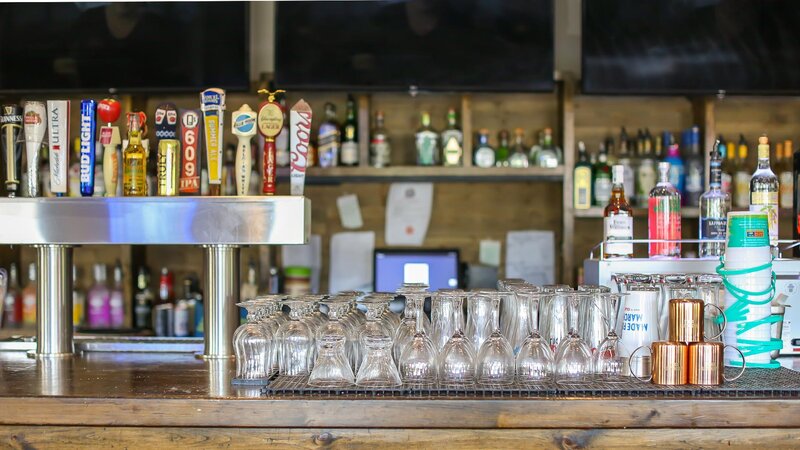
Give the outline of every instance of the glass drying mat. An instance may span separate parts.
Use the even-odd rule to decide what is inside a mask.
[[[299,396],[320,397],[353,396],[365,398],[371,397],[402,398],[456,397],[483,398],[565,398],[569,397],[666,398],[683,398],[687,397],[708,398],[800,398],[800,373],[782,367],[776,370],[766,369],[747,369],[738,380],[718,386],[697,386],[693,385],[671,386],[662,386],[638,380],[632,377],[623,382],[613,383],[593,381],[582,385],[559,384],[552,382],[536,385],[486,385],[448,386],[444,385],[424,386],[404,385],[393,388],[381,388],[375,389],[353,386],[342,388],[322,388],[307,386],[307,377],[274,376],[261,390],[262,395],[270,397],[294,397]],[[726,368],[726,376],[733,377],[739,372],[739,368]]]

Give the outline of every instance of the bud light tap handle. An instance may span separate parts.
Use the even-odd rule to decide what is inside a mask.
[[[97,121],[96,118],[96,111],[97,103],[93,100],[81,100],[80,133],[80,192],[82,197],[90,197],[94,194],[95,180],[95,141]]]

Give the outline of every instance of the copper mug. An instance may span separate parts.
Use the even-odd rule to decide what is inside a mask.
[[[723,333],[727,324],[727,319],[722,309],[715,305],[710,303],[704,303],[703,300],[685,298],[681,299],[671,299],[669,302],[669,341],[690,343],[695,342],[702,342],[706,340],[717,340]],[[705,336],[704,317],[704,312],[706,307],[711,307],[717,309],[722,316],[723,322],[721,329],[717,335],[710,337]]]
[[[734,381],[742,376],[744,372],[746,364],[745,358],[740,350],[733,346],[724,344],[720,342],[698,342],[689,344],[688,348],[689,356],[689,384],[698,385],[721,385],[725,381]],[[724,351],[727,346],[739,353],[742,361],[741,371],[734,378],[727,378],[724,373]]]
[[[688,345],[682,342],[662,341],[653,341],[650,347],[652,367],[650,377],[646,378],[642,378],[638,376],[629,368],[631,375],[642,381],[651,381],[655,384],[662,385],[685,385],[688,381]],[[631,353],[631,359],[641,348],[649,348],[646,346],[640,346]]]

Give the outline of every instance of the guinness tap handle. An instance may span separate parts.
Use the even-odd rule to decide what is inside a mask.
[[[245,103],[240,109],[232,113],[232,133],[237,136],[238,140],[235,162],[235,183],[238,196],[244,196],[248,194],[252,164],[251,139],[256,133],[256,124],[257,114]]]
[[[19,184],[19,174],[21,158],[21,148],[20,137],[23,122],[22,115],[22,108],[17,105],[3,105],[0,117],[0,145],[2,145],[2,154],[5,166],[5,182],[9,197],[15,197]]]
[[[39,156],[47,125],[47,113],[44,103],[36,101],[26,101],[24,108],[24,129],[27,160],[27,192],[30,197],[39,197]]]

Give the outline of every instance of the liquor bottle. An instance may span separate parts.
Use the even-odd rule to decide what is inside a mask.
[[[110,312],[110,326],[115,329],[122,328],[124,324],[125,312],[125,307],[123,285],[123,277],[121,264],[118,260],[113,270],[113,287],[110,292],[109,306]]]
[[[717,140],[719,141],[718,150],[721,160],[721,190],[731,196],[731,188],[733,176],[733,163],[734,159],[732,157],[735,152],[735,149],[729,147],[722,135],[719,135]]]
[[[147,153],[141,142],[141,131],[140,114],[129,114],[128,133],[128,144],[123,153],[123,196],[147,196],[147,183],[146,179],[147,173]]]
[[[649,193],[657,183],[656,160],[653,149],[652,138],[646,128],[644,136],[642,155],[636,171],[636,204],[642,207],[648,206]]]
[[[82,327],[85,321],[86,293],[82,288],[79,283],[77,266],[73,265],[72,270],[73,292],[72,290],[73,318],[73,327]]]
[[[700,197],[699,236],[700,240],[725,240],[727,232],[727,215],[731,205],[730,195],[722,190],[722,167],[723,156],[719,149],[723,146],[722,141],[718,139],[715,144],[715,149],[710,153],[709,189]],[[723,255],[725,248],[725,243],[699,243],[699,256],[703,258],[712,257],[717,258]]]
[[[553,143],[552,130],[551,128],[545,128],[543,134],[541,149],[537,152],[535,165],[539,167],[550,168],[556,168],[561,162],[560,151]]]
[[[153,293],[150,289],[150,275],[149,270],[145,267],[140,267],[137,276],[137,291],[135,295],[134,318],[134,327],[138,329],[152,329],[152,309],[154,301],[154,297]]]
[[[792,169],[792,140],[786,140],[783,145],[783,161],[779,173],[780,194],[779,203],[781,209],[788,209],[792,208],[794,187]]]
[[[475,166],[483,168],[493,167],[495,165],[496,157],[496,152],[489,144],[489,130],[484,128],[479,131],[476,147],[474,151],[474,162]]]
[[[496,150],[496,161],[495,165],[498,167],[509,167],[510,145],[509,147],[510,137],[508,130],[502,129],[498,134],[498,146]]]
[[[340,155],[340,163],[344,166],[357,166],[359,163],[359,152],[358,139],[357,124],[355,108],[355,102],[352,96],[348,96],[346,107],[346,117],[343,129],[343,136]]]
[[[650,240],[681,240],[681,207],[680,194],[670,181],[670,163],[661,161],[658,166],[659,172],[659,181],[649,195],[648,220],[648,235]],[[649,257],[654,258],[678,258],[681,254],[681,244],[676,242],[655,242],[649,244]]]
[[[614,243],[615,240],[633,240],[633,212],[625,197],[624,178],[625,168],[621,165],[615,165],[612,169],[612,190],[608,205],[604,208],[604,226],[605,256],[611,258],[630,258],[633,254],[633,243]]]
[[[37,289],[36,276],[37,276],[35,263],[30,263],[28,273],[28,282],[22,291],[22,308],[23,324],[26,326],[31,327],[36,325],[36,299]]]
[[[611,167],[607,162],[608,156],[606,147],[601,144],[598,154],[598,160],[593,169],[592,191],[593,197],[593,204],[596,206],[603,206],[608,203],[611,193],[612,188]]]
[[[222,186],[221,188],[223,196],[234,196],[238,193],[236,191],[235,168],[235,159],[236,147],[232,145],[228,145],[225,150],[224,157],[224,162],[222,170]]]
[[[699,127],[693,126],[687,134],[688,144],[686,147],[687,153],[685,160],[686,183],[685,187],[686,191],[685,201],[688,206],[696,207],[699,206],[699,201],[704,189],[704,176],[705,166],[703,157],[700,148],[700,138]]]
[[[242,284],[240,291],[240,301],[243,301],[254,298],[258,295],[258,287],[256,279],[256,266],[254,261],[250,261],[248,265],[246,280]]]
[[[664,156],[663,145],[663,136],[658,134],[655,138],[654,151],[654,157],[657,161],[662,160]]]
[[[636,204],[636,196],[634,188],[634,179],[635,181],[633,161],[631,153],[630,143],[625,128],[622,126],[619,139],[620,142],[617,163],[623,167],[624,174],[622,178],[624,181],[624,187],[625,191],[631,198],[632,203]],[[643,132],[639,129],[637,142],[643,142],[644,138]],[[637,144],[637,148],[642,148],[644,144]]]
[[[173,303],[175,299],[174,286],[174,274],[165,267],[162,267],[160,275],[158,296],[160,304]]]
[[[608,136],[600,147],[605,148],[606,160],[609,166],[609,179],[611,178],[610,171],[610,167],[617,164],[617,154],[616,150],[615,141],[613,137]],[[597,155],[599,159],[599,151]],[[610,191],[610,184],[609,186],[609,193]]]
[[[370,165],[377,168],[388,167],[391,163],[391,147],[387,131],[384,124],[384,115],[383,111],[377,111],[375,117],[375,126],[372,131],[370,145]]]
[[[429,112],[423,111],[421,115],[420,127],[415,135],[417,155],[417,165],[422,166],[438,165],[439,146],[438,145],[438,133],[432,128],[430,116]]]
[[[592,167],[583,141],[578,141],[578,154],[577,161],[574,168],[573,175],[573,184],[574,190],[573,197],[574,209],[587,209],[591,207],[592,203]]]
[[[9,270],[9,278],[7,292],[4,300],[3,317],[3,327],[12,328],[17,328],[21,326],[23,322],[23,315],[22,296],[19,288],[17,267],[15,263],[11,263]]]
[[[514,145],[508,159],[508,164],[510,167],[521,168],[525,168],[529,167],[529,163],[528,154],[525,147],[524,140],[524,130],[521,128],[516,128],[515,131]],[[589,190],[589,196],[586,200],[591,203],[591,196]],[[590,166],[589,184],[591,184],[591,168]],[[584,157],[586,152],[584,147]]]
[[[443,155],[442,160],[444,166],[459,166],[463,165],[463,132],[459,127],[457,121],[457,114],[455,108],[449,107],[447,115],[447,128],[441,134],[442,151]]]
[[[94,264],[94,284],[90,289],[88,293],[88,309],[87,314],[88,326],[91,328],[109,328],[111,323],[110,312],[110,293],[106,283],[107,271],[105,264]]]
[[[318,135],[318,142],[317,153],[319,162],[319,166],[324,168],[337,166],[341,145],[341,135],[340,128],[336,119],[336,107],[331,103],[325,103],[325,118],[324,122],[320,124]]]
[[[771,246],[776,247],[778,242],[779,220],[778,222],[779,211],[778,207],[779,201],[779,182],[777,177],[770,168],[769,151],[769,143],[766,135],[762,135],[759,139],[758,150],[758,165],[756,170],[753,174],[750,183],[750,206],[749,210],[752,212],[762,212],[768,215],[770,242]]]
[[[733,179],[734,187],[733,202],[733,206],[737,208],[748,208],[750,203],[750,181],[751,175],[748,166],[748,147],[744,136],[740,134],[740,138],[737,148],[736,170]]]
[[[679,146],[674,137],[671,133],[665,132],[664,141],[668,146],[665,161],[669,163],[670,172],[669,173],[669,182],[682,196],[685,191],[685,170],[683,162],[681,158]]]

